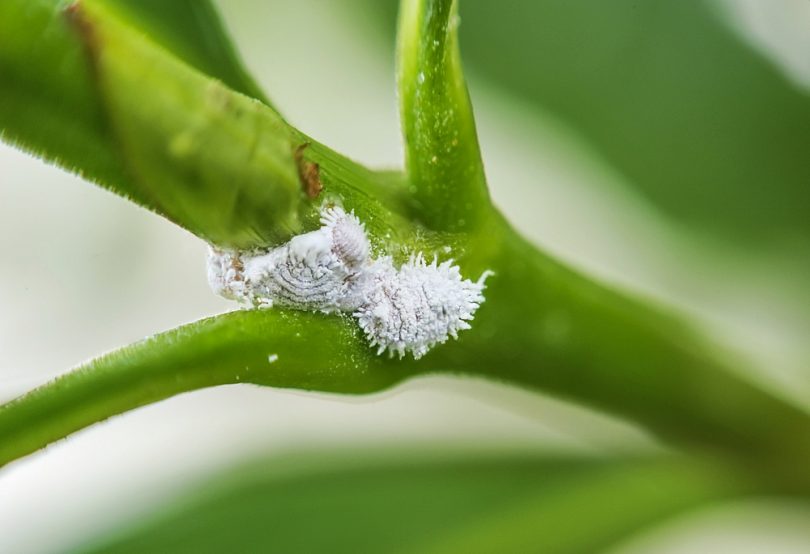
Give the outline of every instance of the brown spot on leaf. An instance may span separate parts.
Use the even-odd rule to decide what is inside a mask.
[[[294,156],[298,171],[299,178],[303,189],[308,198],[313,199],[317,197],[323,189],[323,185],[320,178],[319,164],[304,159],[303,152],[309,145],[309,143],[304,143],[295,149]]]

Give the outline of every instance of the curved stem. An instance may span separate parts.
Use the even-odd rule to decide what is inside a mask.
[[[76,431],[115,415],[189,391],[226,384],[253,383],[270,386],[357,394],[377,391],[413,372],[410,364],[382,369],[389,361],[373,355],[355,329],[337,318],[303,312],[253,311],[235,312],[197,322],[129,346],[92,362],[0,407],[0,466],[37,450]],[[319,335],[329,337],[328,341],[318,340]]]
[[[686,322],[627,295],[613,291],[569,270],[507,229],[493,248],[491,263],[497,274],[488,281],[487,300],[476,316],[475,327],[458,368],[491,378],[507,380],[582,403],[638,423],[670,444],[732,457],[742,463],[768,466],[774,478],[810,483],[805,469],[810,463],[810,413],[752,384],[732,368],[727,354],[705,340]]]

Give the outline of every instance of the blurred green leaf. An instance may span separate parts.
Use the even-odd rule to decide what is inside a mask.
[[[105,5],[112,7],[141,31],[147,33],[150,38],[184,62],[205,74],[220,80],[228,87],[270,105],[268,99],[245,69],[223,27],[215,8],[209,0],[102,0]]]
[[[360,554],[366,552],[508,553],[581,554],[597,552],[674,515],[738,493],[744,488],[731,477],[693,463],[636,460],[623,462],[546,456],[499,457],[481,456],[424,459],[411,453],[381,461],[362,452],[342,458],[320,452],[240,468],[219,479],[200,484],[196,494],[188,495],[148,521],[76,551],[81,552],[320,552]]]
[[[609,2],[586,0],[507,0],[496,2],[461,0],[461,45],[465,63],[479,76],[533,104],[560,116],[622,173],[627,181],[663,212],[684,225],[750,248],[768,249],[775,241],[801,241],[801,255],[810,258],[810,168],[806,153],[810,138],[810,91],[801,90],[733,30],[713,1],[705,0],[617,0]],[[373,10],[385,6],[392,31],[397,1],[373,1]]]
[[[768,245],[773,239],[810,239],[810,169],[806,152],[810,139],[810,94],[800,91],[718,17],[718,11],[706,0],[671,0],[594,2],[586,0],[544,0],[533,2],[508,1],[504,2],[470,2],[464,9],[465,55],[485,77],[562,116],[581,133],[652,202],[675,219],[745,245]]]
[[[400,8],[397,52],[399,101],[405,148],[405,163],[418,206],[415,215],[434,228],[452,231],[463,231],[480,225],[491,209],[471,104],[462,70],[458,41],[458,3],[454,0],[404,0]]]

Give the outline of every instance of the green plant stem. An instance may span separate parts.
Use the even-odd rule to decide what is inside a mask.
[[[32,452],[71,433],[117,414],[182,393],[206,387],[239,383],[256,383],[264,385],[350,393],[363,393],[382,389],[405,376],[405,369],[388,368],[379,370],[386,360],[373,357],[352,328],[341,324],[340,320],[309,313],[273,311],[239,311],[194,323],[116,351],[0,407],[0,465]],[[330,336],[330,341],[317,340],[319,336]]]
[[[117,18],[126,21],[162,48],[166,49],[183,62],[203,73],[219,80],[231,89],[258,100],[272,108],[272,104],[250,74],[246,71],[238,54],[235,50],[211,0],[173,0],[169,2],[162,0],[103,0],[105,6],[117,13]]]
[[[233,91],[167,53],[145,35],[118,18],[118,13],[101,0],[83,0],[69,5],[55,0],[11,0],[0,4],[0,123],[4,139],[52,160],[61,161],[84,176],[164,216],[209,241],[226,246],[252,247],[282,242],[301,230],[299,215],[303,197],[294,160],[295,136],[279,115],[261,102]]]
[[[810,461],[810,416],[807,412],[755,386],[730,367],[729,355],[705,340],[685,322],[642,301],[608,289],[564,267],[509,230],[504,232],[493,253],[492,267],[498,268],[487,289],[487,300],[477,316],[475,331],[478,340],[470,340],[465,350],[467,369],[494,379],[504,379],[583,403],[636,422],[670,444],[729,456],[746,463],[769,466],[778,475],[810,485],[805,469]],[[490,342],[480,337],[498,337]]]
[[[351,320],[317,314],[278,310],[237,312],[180,328],[112,354],[0,408],[0,464],[17,458],[81,428],[127,410],[189,390],[230,383],[247,382],[263,385],[352,394],[376,392],[415,375],[427,373],[465,374],[514,383],[577,401],[635,422],[673,445],[729,457],[745,464],[766,468],[772,480],[802,481],[810,455],[810,418],[806,413],[748,383],[715,361],[713,350],[680,321],[591,282],[541,254],[501,224],[484,232],[463,259],[464,268],[494,268],[497,274],[488,281],[487,298],[470,330],[416,362],[375,356]],[[267,362],[271,353],[279,356],[278,363]]]
[[[317,221],[317,202],[307,197],[297,171],[295,152],[304,145],[304,158],[322,166],[323,195],[356,195],[358,191],[375,198],[378,211],[396,210],[405,186],[401,179],[383,179],[326,148],[289,126],[271,107],[232,90],[171,55],[121,18],[119,11],[100,0],[85,0],[68,6],[57,0],[11,0],[0,4],[0,133],[3,139],[61,165],[164,216],[206,240],[221,246],[252,248],[281,243]]]
[[[457,1],[453,0],[404,0],[400,7],[397,54],[400,111],[405,147],[405,166],[413,187],[417,208],[415,214],[431,228],[454,232],[467,231],[483,225],[491,209],[472,109],[462,70],[458,41]]]
[[[495,271],[472,329],[417,362],[375,357],[350,318],[286,312],[241,312],[195,323],[107,356],[0,408],[0,463],[6,463],[91,424],[130,409],[198,388],[237,382],[355,394],[380,390],[411,376],[429,372],[465,373],[519,384],[580,402],[631,420],[676,445],[712,451],[763,467],[780,478],[801,481],[810,462],[810,420],[806,413],[749,384],[717,360],[716,351],[680,321],[570,271],[521,239],[476,193],[483,184],[472,118],[461,78],[449,2],[406,2],[404,31],[446,45],[435,51],[415,45],[435,72],[426,93],[431,102],[412,105],[413,113],[455,106],[453,124],[464,139],[444,181],[452,197],[440,196],[439,174],[413,167],[444,140],[430,125],[405,135],[415,145],[409,152],[415,196],[409,193],[410,180],[401,175],[368,171],[289,127],[270,108],[228,89],[186,65],[131,28],[100,1],[85,0],[72,9],[70,21],[52,0],[10,0],[0,3],[0,125],[7,140],[87,172],[88,176],[161,212],[201,237],[221,245],[260,246],[316,225],[318,204],[305,196],[295,163],[295,150],[304,162],[318,165],[317,178],[323,188],[318,199],[336,198],[359,214],[376,246],[399,258],[411,252],[440,253],[449,245],[465,276],[475,278],[487,269]],[[413,197],[452,209],[456,198],[461,209],[487,207],[467,233],[434,232],[412,221]],[[413,78],[410,54],[404,53],[400,83]],[[437,229],[453,228],[428,215],[425,220]],[[474,178],[452,179],[472,167]],[[267,362],[275,352],[280,362]]]

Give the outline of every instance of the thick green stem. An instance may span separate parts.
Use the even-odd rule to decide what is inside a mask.
[[[120,18],[100,0],[80,0],[69,5],[53,0],[12,0],[0,3],[0,128],[5,139],[53,160],[63,161],[68,167],[162,215],[211,242],[229,246],[249,247],[281,242],[300,230],[299,212],[304,199],[293,154],[297,145],[293,132],[275,111],[258,101],[235,92],[172,56]]]
[[[296,146],[293,135],[280,116],[262,103],[234,92],[163,52],[97,3],[86,1],[73,5],[67,16],[86,47],[103,106],[123,160],[144,204],[154,207],[199,236],[215,243],[241,247],[282,242],[301,230],[298,211],[304,197],[293,156]],[[149,100],[145,102],[141,90],[150,90]]]
[[[103,0],[84,0],[68,5],[56,0],[11,0],[0,3],[0,133],[3,139],[56,162],[164,216],[210,242],[223,246],[250,248],[277,244],[316,224],[318,207],[324,198],[365,198],[365,212],[373,211],[380,221],[391,219],[391,212],[407,213],[406,187],[403,178],[377,174],[349,161],[289,126],[271,107],[232,90],[175,57],[124,20]],[[412,227],[407,223],[394,226],[402,233]],[[313,184],[302,177],[308,167],[315,167],[308,175]]]
[[[507,229],[496,244],[489,244],[496,275],[488,281],[487,300],[476,317],[475,338],[468,341],[458,368],[495,379],[503,379],[581,402],[638,423],[671,444],[729,455],[747,463],[768,465],[788,479],[808,481],[805,469],[810,462],[810,414],[752,384],[733,370],[727,354],[705,340],[685,322],[643,302],[601,286],[554,261]]]

